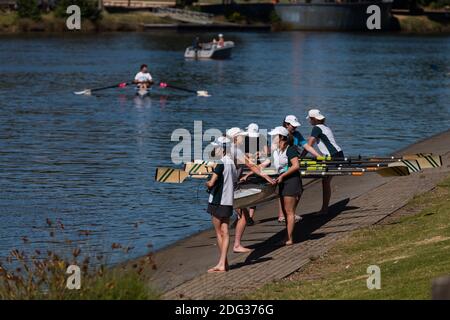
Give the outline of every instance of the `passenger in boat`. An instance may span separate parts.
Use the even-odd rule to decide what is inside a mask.
[[[198,36],[194,39],[193,44],[193,48],[196,52],[197,51],[202,49],[202,42],[201,44],[200,39]]]
[[[284,243],[286,245],[293,245],[293,234],[295,223],[295,213],[303,190],[300,172],[300,165],[298,149],[293,144],[293,140],[287,129],[282,126],[278,126],[268,133],[277,139],[278,139],[278,145],[272,154],[273,164],[279,175],[276,181],[278,183],[281,208],[285,219],[287,232],[287,237]]]
[[[252,172],[260,176],[271,184],[275,184],[276,182],[266,174],[262,172],[258,165],[253,162],[245,153],[243,149],[245,138],[245,132],[240,129],[240,128],[234,127],[226,131],[226,136],[232,141],[231,148],[231,154],[238,171],[238,176],[240,176],[244,168],[248,168]],[[251,251],[249,248],[242,246],[241,241],[248,219],[248,209],[237,209],[238,220],[236,224],[235,239],[233,251],[239,253],[243,253]]]
[[[222,155],[220,162],[215,166],[210,180],[205,183],[210,192],[209,201],[207,212],[211,214],[213,225],[216,233],[219,252],[219,262],[213,267],[208,270],[209,273],[224,272],[229,270],[227,257],[229,245],[229,226],[230,218],[233,213],[234,187],[237,180],[237,172],[235,164],[230,155],[231,140],[225,137],[219,137],[216,141],[215,153]]]
[[[133,81],[134,85],[135,83],[139,89],[146,89],[148,88],[154,83],[151,75],[149,72],[148,67],[146,64],[142,64],[140,68],[140,70],[136,75]]]
[[[329,127],[325,125],[325,116],[321,114],[320,110],[316,109],[310,109],[306,118],[309,119],[311,125],[313,126],[311,135],[308,139],[308,145],[311,146],[317,145],[318,148],[321,154],[325,156],[330,156],[333,158],[343,158],[344,154],[340,146],[336,143],[333,132]],[[331,183],[332,177],[328,176],[322,179],[323,193],[323,198],[322,207],[318,214],[324,215],[328,213],[329,204],[331,196]],[[303,150],[302,156],[306,153]]]
[[[217,45],[220,49],[220,47],[224,47],[224,43],[225,43],[223,34],[219,34],[219,39],[217,43]]]
[[[296,129],[301,126],[301,125],[296,116],[292,115],[287,115],[284,120],[283,125],[288,131],[289,135],[293,142],[293,146],[295,146],[298,150],[299,154],[302,153],[302,148],[316,157],[320,155],[312,146],[308,145],[307,141],[299,131]],[[281,205],[281,201],[279,204],[278,218],[278,222],[282,223],[285,222],[285,217],[282,210]],[[300,221],[301,219],[300,215],[295,214],[295,221]]]
[[[246,129],[244,143],[245,151],[245,155],[251,159],[254,163],[259,164],[267,157],[268,153],[267,139],[266,136],[259,133],[259,126],[255,123],[250,123]],[[254,225],[254,217],[256,206],[248,208],[249,215],[247,223],[247,226],[251,226]],[[248,177],[248,175],[242,178],[241,181],[245,181]]]

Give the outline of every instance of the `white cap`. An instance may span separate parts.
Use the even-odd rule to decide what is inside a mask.
[[[295,127],[299,127],[301,125],[298,121],[297,117],[293,115],[287,115],[285,118],[285,122],[290,124]]]
[[[233,128],[228,129],[226,133],[226,136],[232,139],[233,138],[244,133],[241,129],[237,127],[233,127]]]
[[[250,123],[246,128],[247,130],[246,135],[248,135],[250,137],[259,137],[259,126],[255,123]]]
[[[223,37],[223,34],[220,34],[217,36],[222,37]]]
[[[231,140],[229,138],[222,136],[220,137],[219,137],[214,141],[210,144],[217,147],[218,146],[226,146],[230,144],[231,142]]]
[[[288,130],[284,127],[282,126],[278,126],[276,127],[267,134],[274,136],[272,135],[279,135],[286,136],[286,138],[289,134]]]
[[[309,109],[308,116],[307,115],[306,119],[313,118],[318,119],[316,120],[321,120],[325,119],[325,115],[324,117],[320,112],[320,110],[316,109],[311,109],[310,111]]]

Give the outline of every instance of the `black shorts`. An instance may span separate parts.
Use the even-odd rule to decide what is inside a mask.
[[[226,218],[230,218],[233,214],[233,206],[222,205],[218,205],[209,203],[207,208],[207,212],[219,219]]]
[[[293,196],[291,197],[299,196],[302,194],[303,190],[301,177],[298,175],[292,175],[283,180],[281,184],[279,184],[279,194],[281,197],[284,196]]]

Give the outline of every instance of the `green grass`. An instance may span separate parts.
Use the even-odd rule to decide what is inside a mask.
[[[443,275],[450,275],[450,178],[448,178],[432,191],[415,198],[398,213],[403,217],[390,217],[384,223],[354,232],[350,237],[342,240],[324,256],[310,263],[302,270],[287,279],[267,285],[245,297],[251,299],[431,299],[431,282],[433,278]],[[368,265],[378,265],[381,270],[381,290],[368,290],[366,283]],[[411,214],[411,211],[420,213]]]
[[[3,28],[8,28],[8,27],[13,25],[16,21],[17,17],[16,13],[8,12],[1,12],[0,10],[0,30]]]
[[[408,33],[442,33],[446,32],[446,33],[450,32],[450,24],[442,22],[434,21],[425,16],[408,16],[394,15],[394,17],[398,19],[400,26],[400,31]]]
[[[109,13],[105,11],[102,14],[102,18],[98,21],[94,22],[84,19],[81,25],[81,32],[110,31],[138,31],[142,30],[142,24],[156,24],[173,23],[174,21],[168,18],[157,16],[151,13],[147,12],[119,13]],[[22,18],[18,18],[16,13],[8,12],[0,12],[0,32],[7,33],[12,33],[36,31],[49,32],[63,32],[67,30],[64,18],[56,17],[53,12],[47,14],[43,14],[41,21],[34,21],[30,19]]]

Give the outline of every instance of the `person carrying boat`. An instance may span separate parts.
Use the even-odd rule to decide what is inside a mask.
[[[287,115],[284,120],[283,125],[289,132],[290,139],[292,139],[293,144],[297,149],[299,154],[302,153],[302,148],[316,157],[321,155],[311,146],[307,142],[303,135],[296,129],[301,126],[301,125],[296,116],[294,115]],[[279,204],[278,218],[278,222],[282,223],[285,222],[285,216],[283,213],[281,206],[281,201]],[[295,215],[295,220],[298,221],[302,219],[299,215]]]
[[[227,130],[226,135],[231,141],[231,155],[236,165],[238,172],[238,176],[240,176],[244,168],[248,168],[253,173],[260,176],[271,184],[276,184],[275,180],[274,180],[266,174],[247,156],[245,154],[243,150],[244,136],[245,132],[238,128],[234,127]],[[244,253],[252,250],[241,245],[241,240],[246,227],[248,218],[248,210],[244,208],[236,210],[238,218],[236,225],[235,238],[233,249],[234,252],[239,253]]]
[[[133,83],[137,85],[138,89],[148,89],[154,83],[151,75],[149,72],[148,67],[146,64],[142,64],[140,68],[140,70],[135,76]]]
[[[310,109],[306,118],[309,119],[310,123],[313,127],[311,133],[311,135],[308,139],[308,145],[311,146],[317,145],[320,152],[325,156],[330,156],[333,158],[343,158],[344,154],[340,146],[336,143],[333,132],[329,127],[325,125],[325,116],[321,114],[320,110],[316,109]],[[331,183],[332,177],[329,176],[322,179],[323,193],[323,198],[322,207],[318,214],[327,214],[328,212],[329,204],[331,196]],[[302,156],[306,153],[303,150]]]
[[[259,133],[259,128],[258,124],[254,123],[250,123],[246,128],[244,144],[245,150],[245,155],[255,163],[260,164],[262,160],[266,158],[268,154],[267,139],[265,136]],[[256,206],[248,208],[248,213],[247,226],[251,226],[254,225],[254,217]],[[248,176],[244,176],[240,181],[245,181]]]
[[[233,213],[234,187],[237,181],[237,172],[235,164],[230,155],[231,140],[225,137],[219,137],[214,144],[216,146],[215,151],[216,155],[221,154],[220,162],[215,166],[210,180],[205,183],[210,193],[208,204],[207,212],[211,214],[213,224],[216,234],[220,257],[218,264],[207,271],[211,273],[228,271],[229,267],[227,257],[229,245],[229,226],[230,218]]]
[[[298,149],[293,144],[293,140],[288,131],[285,127],[279,126],[270,131],[269,135],[276,138],[278,142],[277,148],[272,152],[273,161],[273,165],[279,174],[278,178],[275,180],[278,184],[281,208],[286,222],[287,237],[284,243],[286,245],[293,245],[293,234],[295,223],[295,213],[301,196],[303,191],[302,182],[300,174],[300,165]]]

